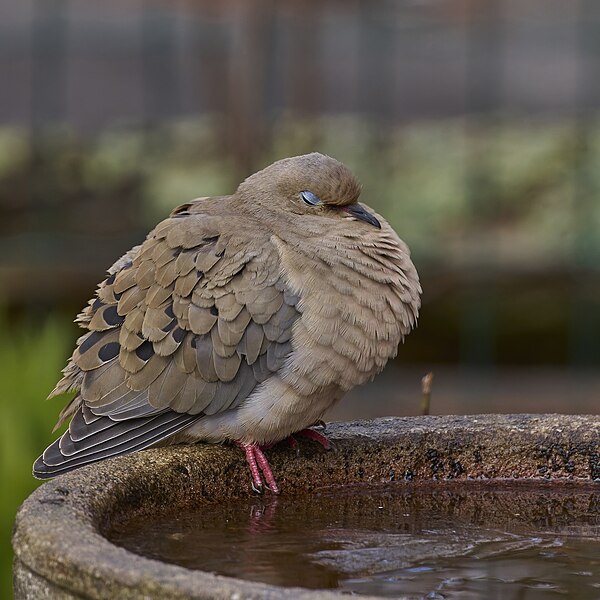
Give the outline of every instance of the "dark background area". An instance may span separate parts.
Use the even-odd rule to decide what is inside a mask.
[[[29,476],[31,462],[48,443],[60,402],[41,402],[54,385],[78,334],[71,322],[109,266],[175,206],[194,197],[231,193],[245,176],[276,159],[315,150],[331,154],[351,167],[363,182],[363,200],[384,214],[411,248],[424,288],[422,319],[385,373],[368,387],[355,391],[333,412],[332,419],[419,414],[421,375],[434,371],[432,413],[526,412],[598,412],[600,341],[600,3],[588,0],[264,1],[26,1],[0,4],[0,382],[0,446],[3,478],[11,493],[0,498],[1,535],[8,537],[16,506],[36,483]],[[8,546],[1,547],[5,575],[10,559]]]

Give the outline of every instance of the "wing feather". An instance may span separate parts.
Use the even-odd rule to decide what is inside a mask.
[[[80,388],[80,392],[63,413],[63,418],[73,415],[68,429],[38,460],[33,468],[37,477],[50,477],[91,462],[145,448],[163,441],[202,417],[237,408],[255,388],[279,370],[292,349],[290,340],[293,324],[298,317],[297,298],[286,287],[280,275],[277,251],[267,237],[261,238],[230,225],[222,231],[224,220],[196,212],[178,211],[157,226],[144,242],[116,263],[98,289],[97,298],[82,312],[79,323],[90,331],[78,340],[78,345],[57,389]]]

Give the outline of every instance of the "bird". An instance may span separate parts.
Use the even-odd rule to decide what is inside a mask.
[[[147,235],[146,239],[115,262],[76,321],[85,330],[50,397],[75,392],[60,414],[55,430],[68,422],[68,428],[34,463],[33,476],[45,480],[94,462],[158,446],[183,443],[233,443],[245,453],[253,490],[281,492],[264,452],[275,444],[302,434],[328,447],[329,439],[311,427],[352,388],[372,380],[397,353],[400,342],[416,326],[421,302],[421,285],[408,248],[384,218],[359,201],[362,186],[347,166],[329,156],[315,152],[280,160],[246,178],[231,196],[202,197],[178,206]]]

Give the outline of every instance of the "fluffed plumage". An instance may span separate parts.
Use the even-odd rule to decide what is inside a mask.
[[[358,202],[360,184],[348,169],[333,158],[316,153],[281,160],[245,180],[231,197],[201,198],[178,207],[148,235],[147,239],[116,262],[77,321],[87,332],[81,338],[51,397],[73,389],[77,395],[62,412],[58,426],[70,419],[69,429],[34,464],[34,476],[46,479],[99,460],[166,443],[235,441],[245,448],[272,444],[312,425],[348,390],[373,378],[397,352],[399,342],[417,324],[421,287],[407,248],[384,219]]]

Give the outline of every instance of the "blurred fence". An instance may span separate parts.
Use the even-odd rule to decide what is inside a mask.
[[[5,299],[28,307],[65,302],[65,291],[78,302],[119,251],[140,240],[147,223],[148,176],[169,153],[173,166],[185,160],[177,152],[186,128],[164,128],[165,124],[193,118],[209,118],[211,134],[185,156],[210,165],[226,164],[219,191],[227,192],[239,178],[283,151],[311,148],[324,139],[317,126],[297,146],[286,142],[281,119],[349,115],[358,123],[368,122],[369,139],[354,138],[368,149],[369,160],[397,167],[392,132],[416,123],[461,119],[466,150],[459,155],[463,202],[462,227],[475,242],[461,249],[470,256],[457,267],[442,245],[430,261],[425,243],[415,242],[426,289],[423,325],[413,345],[415,360],[459,360],[473,364],[490,364],[532,354],[541,360],[597,365],[600,361],[600,245],[598,109],[600,101],[600,3],[590,0],[542,0],[284,1],[120,1],[26,0],[0,6],[0,120],[19,145],[26,138],[23,160],[14,168],[17,152],[10,144],[0,150],[0,281]],[[486,239],[486,222],[510,229],[523,207],[553,186],[562,191],[558,203],[569,203],[568,259],[564,262],[513,257],[506,268],[497,259],[478,259],[495,251]],[[558,122],[568,130],[565,159],[549,162],[543,175],[513,193],[498,174],[500,166],[493,140],[513,133],[520,123],[542,119],[541,123]],[[136,131],[139,137],[110,149],[97,159],[98,139],[108,131]],[[112,178],[102,162],[109,153],[119,165],[130,164]],[[557,303],[543,323],[527,328],[549,301]],[[445,149],[450,164],[460,149],[450,143]],[[180,181],[197,167],[193,165],[171,177]],[[344,136],[343,124],[329,138]],[[366,175],[380,167],[369,162]],[[431,234],[430,246],[442,243]],[[519,301],[523,289],[532,293]]]
[[[256,154],[272,120],[283,110],[301,113],[358,113],[382,122],[499,111],[580,115],[598,106],[600,87],[598,80],[600,5],[593,0],[442,0],[366,1],[180,0],[171,2],[152,0],[78,2],[66,0],[25,0],[0,7],[0,71],[8,84],[0,98],[0,119],[35,128],[64,120],[80,131],[97,131],[117,123],[152,123],[183,115],[214,113],[226,116],[232,152],[241,153],[240,139],[247,135],[245,152]]]

